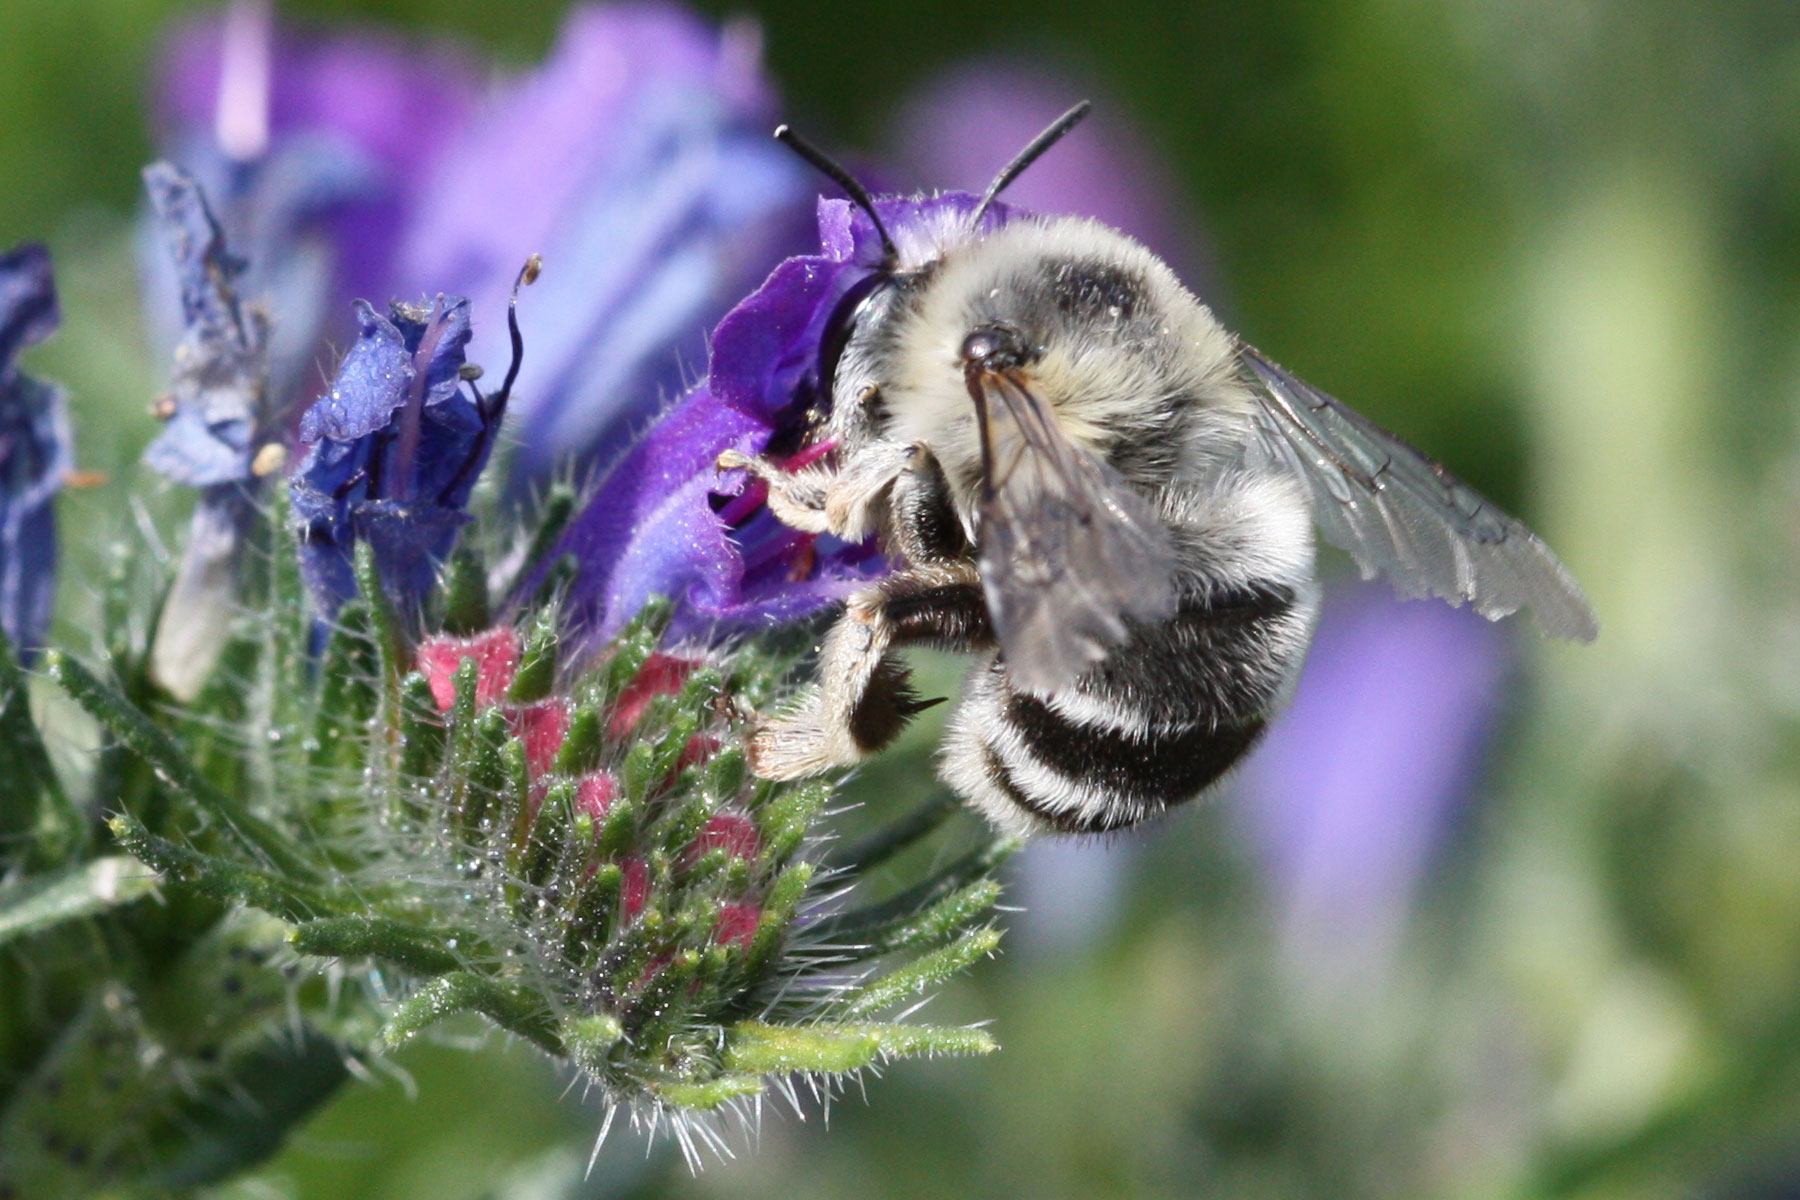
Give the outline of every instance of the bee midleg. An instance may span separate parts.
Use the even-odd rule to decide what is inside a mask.
[[[890,744],[914,714],[936,701],[920,701],[910,684],[906,667],[893,652],[908,645],[931,644],[954,650],[980,649],[994,644],[976,565],[966,560],[944,560],[905,569],[850,597],[846,611],[827,634],[821,649],[818,681],[794,708],[763,724],[752,737],[750,759],[753,772],[766,778],[795,779],[856,762]]]
[[[923,442],[909,446],[905,465],[894,481],[888,500],[890,552],[913,564],[973,558],[973,548],[953,504],[949,482],[937,458]]]
[[[945,780],[997,825],[1011,832],[1102,832],[1133,824],[1200,795],[1250,750],[1285,696],[1304,656],[1316,607],[1312,586],[1266,583],[1204,598],[1189,596],[1169,621],[1135,630],[1129,640],[1063,690],[1045,699],[1013,688],[1003,663],[994,658],[972,672],[946,735],[939,768]]]

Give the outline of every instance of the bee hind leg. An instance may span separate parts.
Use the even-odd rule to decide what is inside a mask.
[[[906,645],[933,643],[952,649],[972,649],[990,639],[978,578],[971,563],[940,564],[899,572],[851,597],[846,611],[828,633],[821,648],[818,683],[805,692],[795,707],[764,723],[753,733],[748,753],[753,773],[768,779],[796,779],[854,764],[889,745],[915,714],[939,701],[920,699],[912,687],[906,666],[893,652]]]

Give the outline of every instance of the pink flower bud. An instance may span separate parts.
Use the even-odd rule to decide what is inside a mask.
[[[715,927],[714,936],[717,943],[723,945],[734,945],[749,949],[760,921],[760,909],[753,904],[739,903],[722,905]]]
[[[441,711],[447,712],[453,707],[455,699],[454,677],[464,659],[476,660],[478,673],[476,697],[478,708],[485,708],[502,700],[514,680],[520,657],[519,638],[510,626],[501,626],[467,638],[459,638],[441,635],[426,638],[418,648],[415,668],[427,677],[434,699]]]
[[[629,735],[655,696],[678,693],[698,661],[658,653],[653,655],[623,691],[615,705],[609,727],[613,736],[622,738]]]
[[[569,701],[558,698],[551,698],[515,709],[509,715],[515,735],[524,744],[528,776],[535,780],[549,771],[568,731],[572,710]]]
[[[620,864],[623,874],[621,894],[623,910],[628,920],[634,919],[643,911],[649,895],[650,881],[648,864],[643,858],[634,855],[625,857]]]
[[[761,848],[757,826],[746,814],[722,811],[709,818],[704,828],[689,848],[684,860],[690,865],[714,849],[723,847],[731,856],[753,860],[759,856]]]
[[[595,835],[599,835],[599,826],[617,796],[619,783],[611,776],[601,771],[583,777],[578,781],[574,805],[576,815],[587,815],[595,823]]]

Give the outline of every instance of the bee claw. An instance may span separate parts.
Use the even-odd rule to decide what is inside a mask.
[[[938,696],[930,698],[909,698],[895,701],[894,707],[901,716],[908,718],[947,702],[950,697],[944,696]]]
[[[749,468],[753,465],[753,461],[741,452],[733,448],[727,448],[719,453],[715,460],[716,467],[722,470],[745,469]]]

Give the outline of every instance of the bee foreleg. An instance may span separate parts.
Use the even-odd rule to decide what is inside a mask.
[[[818,534],[830,532],[826,501],[834,483],[834,474],[825,468],[812,465],[791,472],[763,458],[748,456],[729,448],[718,455],[717,466],[722,470],[744,469],[767,486],[767,506],[783,524],[800,531]]]
[[[973,563],[940,563],[900,572],[852,596],[844,614],[828,633],[821,648],[818,681],[792,709],[763,724],[751,737],[750,760],[753,771],[764,778],[793,779],[856,763],[890,744],[914,714],[936,701],[920,701],[911,686],[906,665],[892,652],[907,645],[934,644],[957,650],[977,649],[993,642],[979,580]]]
[[[751,457],[734,450],[722,451],[716,462],[721,469],[745,469],[768,487],[768,508],[786,525],[804,532],[828,533],[849,541],[860,541],[872,531],[889,488],[907,464],[909,447],[880,445],[855,457],[849,467],[840,471],[814,464],[792,472],[766,459]]]

